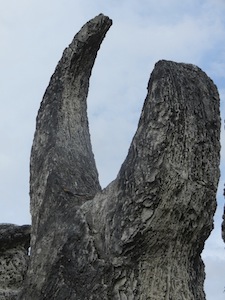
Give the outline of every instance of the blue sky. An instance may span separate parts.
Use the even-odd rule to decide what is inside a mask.
[[[113,24],[104,41],[99,52],[92,74],[88,102],[88,110],[92,142],[100,178],[103,187],[114,179],[127,153],[129,145],[135,131],[147,90],[146,89],[148,80],[155,63],[161,59],[165,59],[196,64],[210,76],[218,87],[221,99],[221,117],[224,121],[225,109],[225,0],[160,0],[156,1],[150,0],[48,0],[10,0],[6,1],[0,0],[1,5],[0,18],[0,36],[1,40],[0,57],[0,89],[1,93],[0,128],[1,141],[0,158],[0,191],[1,195],[0,206],[0,222],[23,224],[30,222],[29,207],[29,156],[35,128],[35,119],[42,97],[57,63],[64,49],[71,41],[75,34],[85,22],[100,13],[104,13],[113,19]],[[206,282],[205,287],[208,300],[222,300],[225,296],[223,292],[225,284],[225,264],[224,246],[221,239],[220,229],[223,204],[222,188],[225,181],[225,151],[223,146],[221,153],[221,179],[218,192],[218,207],[215,219],[215,229],[208,240],[203,255],[206,266]],[[222,125],[221,144],[225,143],[224,129]]]

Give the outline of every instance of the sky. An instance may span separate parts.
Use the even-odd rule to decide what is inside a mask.
[[[110,29],[99,51],[92,74],[88,99],[88,113],[92,143],[102,188],[113,180],[126,156],[131,140],[136,130],[138,121],[147,90],[147,82],[156,62],[161,59],[197,64],[214,82],[220,92],[222,125],[221,132],[221,176],[217,198],[218,207],[214,220],[215,228],[207,241],[202,255],[206,268],[205,288],[207,300],[225,300],[225,260],[224,245],[221,239],[221,225],[224,200],[223,195],[223,185],[225,181],[225,139],[223,122],[225,115],[225,0],[219,0],[79,0],[6,0],[0,0],[1,9],[0,14],[0,91],[1,95],[0,122],[0,135],[1,139],[0,158],[0,223],[30,224],[29,203],[29,158],[35,127],[35,120],[40,103],[50,78],[64,50],[83,24],[100,13],[107,15],[113,20],[113,25]]]

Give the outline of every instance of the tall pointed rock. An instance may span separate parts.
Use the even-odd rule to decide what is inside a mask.
[[[145,101],[136,133],[133,139],[127,156],[116,179],[101,194],[97,194],[93,201],[83,205],[87,221],[94,235],[95,244],[99,255],[111,271],[109,276],[107,272],[102,274],[105,292],[103,299],[111,299],[158,300],[165,299],[182,300],[202,300],[206,298],[203,287],[205,277],[204,268],[201,256],[205,241],[208,237],[213,227],[213,218],[216,207],[216,195],[219,177],[220,147],[220,123],[219,96],[216,87],[207,75],[199,68],[191,64],[177,63],[163,60],[157,63],[152,73],[148,86],[148,93]]]
[[[30,288],[24,291],[26,299],[42,299],[41,291],[59,251],[68,237],[74,230],[72,220],[80,205],[86,201],[93,198],[97,192],[101,190],[91,145],[88,125],[86,100],[89,86],[89,80],[94,62],[102,41],[113,21],[103,15],[99,15],[84,25],[74,38],[72,42],[65,50],[61,59],[58,64],[43,98],[38,114],[36,124],[36,130],[31,153],[30,174],[30,188],[32,223],[31,248],[31,263],[28,271],[27,282]]]

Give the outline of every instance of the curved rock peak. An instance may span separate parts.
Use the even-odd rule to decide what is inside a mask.
[[[220,141],[220,125],[219,96],[216,87],[203,71],[193,65],[162,60],[156,64],[149,81],[147,94],[136,133],[116,179],[105,189],[101,190],[90,141],[88,126],[86,101],[90,75],[97,52],[104,37],[112,22],[107,16],[99,15],[86,24],[75,37],[69,47],[65,50],[46,91],[37,118],[37,125],[31,155],[30,193],[31,197],[32,232],[30,264],[20,299],[27,300],[55,299],[110,300],[160,300],[165,299],[182,300],[205,300],[203,285],[205,276],[203,263],[200,256],[205,242],[213,227],[213,217],[216,206],[216,194],[219,177]]]
[[[12,300],[17,299],[19,293],[23,284],[24,279],[27,269],[29,258],[28,254],[28,250],[30,243],[30,225],[19,226],[12,224],[0,224],[0,299],[5,300]]]

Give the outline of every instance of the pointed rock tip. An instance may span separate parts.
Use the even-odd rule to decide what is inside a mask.
[[[107,16],[101,13],[100,14],[91,19],[86,23],[84,24],[82,28],[83,28],[88,25],[91,24],[95,24],[101,26],[105,23],[106,31],[109,29],[113,22],[112,19],[111,19]]]
[[[83,25],[80,30],[74,37],[70,45],[69,44],[69,48],[75,50],[76,52],[77,47],[77,43],[78,41],[85,44],[89,42],[93,43],[92,38],[97,38],[98,41],[99,39],[99,44],[101,44],[101,43],[104,38],[104,37],[111,26],[112,25],[112,21],[109,17],[102,14],[100,14],[90,20]]]
[[[107,21],[112,24],[112,19],[111,19],[107,16],[102,13],[101,13],[89,21],[99,21],[97,22],[102,21]]]

